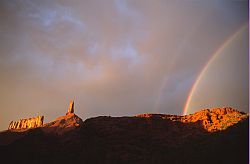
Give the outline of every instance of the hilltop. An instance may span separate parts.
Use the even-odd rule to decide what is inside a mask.
[[[129,117],[119,117],[101,116],[88,119],[84,121],[75,114],[74,111],[58,118],[51,122],[39,127],[23,130],[8,130],[0,133],[0,156],[2,160],[6,160],[10,163],[94,163],[105,163],[109,164],[116,163],[141,163],[145,164],[170,163],[248,163],[248,122],[249,118],[248,114],[247,114],[228,107],[224,108],[205,109],[190,115],[182,116],[163,114],[141,114]]]

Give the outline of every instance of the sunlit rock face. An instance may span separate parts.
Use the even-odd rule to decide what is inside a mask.
[[[74,113],[74,101],[70,101],[70,106],[69,104],[68,113],[67,111],[66,115],[73,113]]]
[[[248,114],[244,113],[245,112],[240,112],[230,107],[224,107],[224,108],[204,109],[200,111],[190,115],[183,116],[182,118],[182,122],[194,122],[201,121],[204,128],[205,129],[210,132],[216,132],[214,131],[224,130],[227,128],[236,124],[240,121],[248,117]]]
[[[53,134],[60,135],[64,133],[68,132],[80,127],[83,123],[82,119],[73,113],[69,113],[65,116],[63,116],[59,117],[53,121],[45,124],[43,127],[43,130],[44,132]]]
[[[230,107],[222,107],[224,108],[204,109],[202,110],[193,114],[182,116],[173,115],[157,114],[142,114],[135,116],[137,117],[150,118],[160,118],[169,120],[174,121],[176,121],[184,123],[193,123],[200,122],[202,126],[206,131],[211,132],[215,132],[217,131],[224,130],[229,127],[236,124],[240,121],[248,117],[248,114],[244,113],[245,112],[240,112]]]
[[[74,101],[70,101],[70,104],[67,112],[65,116],[58,117],[58,118],[51,122],[47,123],[43,126],[43,130],[44,132],[58,135],[62,135],[62,134],[73,130],[76,129],[82,125],[83,123],[82,119],[75,114],[74,113]]]
[[[11,121],[8,128],[9,130],[13,130],[18,129],[16,130],[23,129],[28,129],[37,127],[41,127],[43,124],[44,116],[37,116],[37,117],[25,119],[21,119],[17,121]]]

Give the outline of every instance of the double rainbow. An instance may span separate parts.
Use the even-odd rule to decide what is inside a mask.
[[[235,33],[225,40],[223,44],[215,51],[210,59],[205,65],[205,66],[199,74],[188,95],[183,112],[183,115],[186,115],[188,112],[189,106],[193,96],[195,90],[201,79],[206,72],[209,66],[222,51],[226,48],[228,44],[234,40],[241,32],[247,28],[248,28],[248,24],[244,24],[241,28],[238,29]]]

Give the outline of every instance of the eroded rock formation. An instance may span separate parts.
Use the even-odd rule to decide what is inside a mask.
[[[147,118],[160,118],[169,120],[173,121],[176,121],[184,123],[192,123],[201,122],[203,128],[209,132],[214,132],[227,129],[229,127],[248,117],[248,114],[244,113],[245,112],[240,112],[230,107],[224,107],[224,108],[204,109],[200,111],[193,114],[182,116],[173,115],[157,114],[151,114],[149,113],[137,115],[136,117]]]
[[[240,112],[230,107],[224,107],[224,108],[204,109],[200,111],[193,114],[187,115],[182,117],[181,120],[181,121],[185,123],[201,121],[204,128],[205,129],[210,132],[218,131],[220,130],[224,130],[229,127],[248,117],[248,114],[244,113],[245,112]]]
[[[67,111],[66,115],[73,113],[74,113],[74,101],[70,101],[70,106],[69,104],[68,113]]]
[[[1,161],[6,161],[9,163],[58,163],[63,164],[83,162],[87,164],[98,163],[108,164],[119,163],[153,164],[153,163],[162,164],[171,163],[180,164],[184,163],[197,164],[218,164],[223,163],[232,164],[237,163],[241,164],[248,163],[249,151],[249,129],[248,114],[237,111],[231,108],[218,108],[214,109],[205,109],[194,114],[183,116],[160,114],[142,114],[135,117],[120,117],[100,116],[88,119],[83,121],[73,113],[58,118],[51,122],[45,124],[39,129],[32,128],[27,132],[16,132],[11,130],[0,132],[0,147]]]
[[[17,121],[11,121],[8,128],[9,130],[14,129],[27,129],[32,128],[39,127],[43,125],[44,116],[37,116],[37,117],[25,119],[21,119]]]

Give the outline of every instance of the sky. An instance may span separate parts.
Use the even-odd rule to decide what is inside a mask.
[[[206,83],[201,81],[190,102],[200,102],[197,106],[190,105],[190,111],[196,111],[200,108],[228,106],[232,106],[241,111],[248,111],[248,1],[240,0],[153,0],[98,0],[45,0],[41,1],[21,0],[1,0],[0,5],[0,100],[1,105],[0,114],[0,130],[7,128],[10,121],[41,115],[45,116],[45,122],[49,122],[66,113],[70,100],[75,100],[75,113],[83,119],[102,115],[115,116],[130,116],[142,113],[155,113],[182,114],[191,90],[197,79],[217,50],[236,32],[244,26],[247,28],[231,41],[212,63],[207,69],[208,74],[203,74],[202,78],[207,78]],[[202,100],[195,98],[198,93],[202,93]],[[225,87],[219,92],[212,92],[221,86]],[[222,76],[215,76],[215,72],[220,72]],[[211,97],[215,99],[217,103],[212,103]],[[228,74],[226,83],[224,74]],[[203,93],[209,93],[209,98]]]
[[[248,40],[249,33],[248,32],[248,25],[244,25],[243,27],[239,29],[236,33],[229,37],[226,41],[214,54],[203,69],[192,88],[192,91],[190,91],[189,97],[186,103],[186,108],[183,114],[188,114],[193,113],[199,109],[217,107],[225,107],[229,106],[239,110],[245,109],[248,113],[249,99],[248,93],[249,76],[247,72],[249,59],[248,52],[249,41]]]

